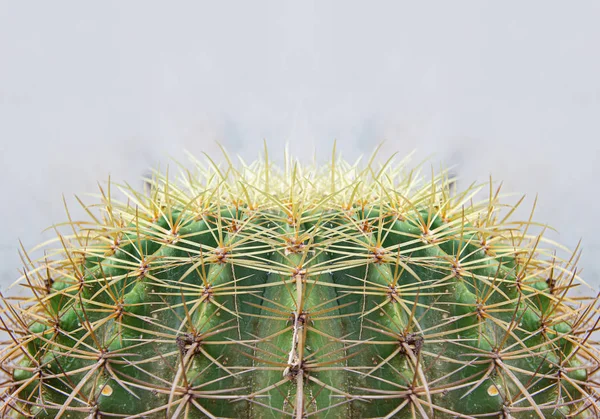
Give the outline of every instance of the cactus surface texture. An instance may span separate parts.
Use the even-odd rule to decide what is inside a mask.
[[[252,164],[197,162],[174,180],[155,171],[143,192],[114,184],[101,187],[97,205],[83,205],[87,220],[69,220],[56,228],[57,238],[38,248],[39,258],[21,252],[25,267],[18,283],[27,288],[25,297],[2,297],[1,325],[6,339],[0,347],[0,363],[5,377],[1,385],[0,413],[2,418],[460,418],[599,418],[598,385],[594,379],[600,357],[592,335],[598,322],[597,298],[576,296],[571,288],[585,286],[575,267],[580,252],[569,253],[543,236],[544,225],[512,220],[517,205],[504,204],[492,182],[455,191],[455,181],[446,173],[422,176],[419,168],[408,170],[403,162],[388,161],[350,164],[334,153],[329,163],[303,165],[285,155],[281,166],[274,165],[266,155]]]

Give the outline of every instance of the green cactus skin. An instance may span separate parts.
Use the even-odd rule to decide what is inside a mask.
[[[2,418],[372,418],[526,418],[599,417],[597,385],[592,378],[600,359],[597,346],[589,339],[597,321],[596,299],[574,298],[569,291],[580,280],[574,266],[578,256],[563,260],[544,247],[543,236],[531,234],[534,222],[516,223],[509,218],[514,208],[501,203],[490,182],[490,195],[476,203],[483,184],[454,195],[446,172],[424,182],[419,175],[389,161],[380,167],[351,165],[334,155],[329,167],[301,166],[287,158],[283,170],[264,160],[240,167],[198,166],[198,174],[183,170],[181,182],[175,185],[159,173],[152,180],[149,194],[119,187],[127,202],[116,201],[110,189],[102,190],[101,205],[86,207],[90,221],[68,223],[72,230],[61,234],[40,260],[24,259],[28,266],[21,282],[31,290],[29,299],[3,299],[2,326],[11,338],[1,346],[0,361],[9,378],[2,386]]]

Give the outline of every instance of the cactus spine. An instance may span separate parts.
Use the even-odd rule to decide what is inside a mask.
[[[145,194],[121,185],[122,201],[114,198],[114,185],[101,189],[100,205],[85,206],[89,221],[69,221],[40,259],[33,260],[23,253],[27,267],[20,282],[29,289],[30,298],[3,298],[2,326],[10,338],[0,347],[0,362],[8,378],[2,386],[2,418],[281,418],[527,418],[598,417],[596,373],[600,353],[590,338],[598,320],[597,299],[574,297],[569,290],[581,281],[575,268],[578,254],[562,259],[547,247],[542,234],[533,235],[534,222],[512,222],[513,206],[502,204],[491,183],[452,194],[452,181],[445,172],[426,180],[400,163],[353,165],[334,155],[329,165],[305,167],[287,157],[281,170],[266,159],[247,165],[197,165],[194,171],[184,170],[178,183],[156,172]]]

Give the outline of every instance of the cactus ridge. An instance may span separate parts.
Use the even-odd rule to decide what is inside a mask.
[[[574,295],[571,289],[584,283],[576,269],[580,248],[571,253],[544,237],[545,225],[512,219],[523,198],[513,205],[502,202],[499,189],[490,182],[455,192],[455,180],[445,171],[425,177],[420,167],[408,171],[406,161],[375,163],[375,153],[366,165],[344,161],[334,150],[329,165],[302,165],[285,154],[283,168],[270,163],[268,155],[250,164],[215,164],[211,159],[182,170],[178,180],[154,171],[143,193],[123,184],[101,187],[97,205],[82,205],[89,218],[84,221],[71,220],[57,227],[57,239],[43,245],[44,256],[35,259],[22,250],[25,269],[19,283],[28,289],[29,297],[2,297],[1,325],[9,339],[0,345],[0,364],[7,377],[1,386],[0,412],[3,418],[478,418],[528,418],[599,417],[598,385],[594,379],[600,357],[592,335],[599,321],[598,299]]]

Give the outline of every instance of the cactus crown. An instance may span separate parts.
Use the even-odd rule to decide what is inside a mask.
[[[20,282],[31,291],[28,298],[3,298],[2,326],[11,338],[0,347],[0,364],[9,377],[2,386],[1,417],[80,418],[280,418],[359,418],[598,417],[596,373],[599,354],[590,337],[598,321],[596,299],[571,296],[570,289],[582,281],[575,270],[579,252],[561,259],[533,221],[517,222],[510,218],[518,205],[503,204],[492,182],[457,192],[447,171],[427,178],[390,158],[385,163],[349,164],[334,152],[330,165],[304,166],[286,156],[283,169],[272,164],[267,157],[251,164],[197,164],[193,170],[183,169],[177,182],[155,172],[143,193],[117,184],[124,200],[113,197],[114,184],[101,189],[100,204],[85,206],[88,221],[69,220],[53,242],[44,245],[45,255],[35,260],[22,253],[26,269]]]

